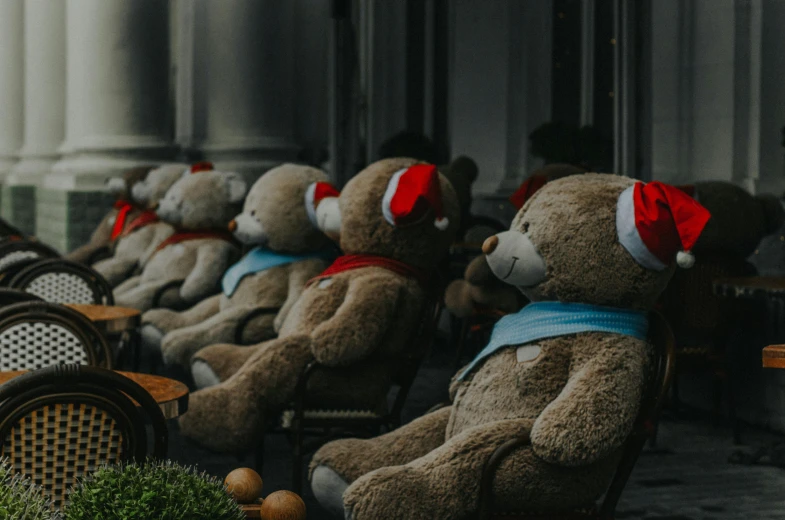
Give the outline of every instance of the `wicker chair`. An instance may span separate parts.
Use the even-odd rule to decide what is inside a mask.
[[[106,305],[113,305],[114,301],[111,287],[101,275],[86,265],[62,259],[50,259],[39,261],[23,269],[15,275],[9,284],[10,288],[19,290],[33,294],[51,303],[64,303]]]
[[[67,491],[77,477],[96,470],[100,465],[132,460],[142,461],[150,455],[157,458],[166,457],[168,438],[167,426],[162,411],[147,391],[129,379],[109,370],[77,365],[57,365],[22,375],[0,386],[0,438],[2,442],[2,456],[7,457],[17,472],[25,474],[48,493],[56,509],[67,504]],[[151,424],[153,444],[149,445],[146,424]]]
[[[39,242],[25,239],[26,240],[8,240],[0,243],[0,286],[7,286],[13,277],[23,268],[43,259],[54,258],[60,258],[59,253],[53,249]]]
[[[50,365],[67,364],[93,365],[111,369],[112,359],[110,348],[102,335],[90,321],[81,314],[66,307],[50,303],[35,301],[15,304],[0,308],[0,370],[6,371],[21,370],[36,370]]]
[[[3,307],[19,303],[34,301],[43,301],[41,298],[33,294],[14,289],[4,288],[0,288],[0,307]]]
[[[731,368],[727,353],[729,337],[735,328],[739,318],[739,311],[736,302],[713,293],[713,282],[719,279],[755,275],[755,269],[743,259],[726,256],[699,256],[692,269],[677,271],[661,299],[661,311],[673,328],[676,339],[676,365],[672,391],[672,404],[674,408],[680,407],[679,376],[684,373],[701,371],[711,373],[714,385],[713,399],[716,417],[721,417],[723,393],[727,394],[727,404],[736,443],[740,443],[740,430],[735,411],[735,401],[729,373]]]
[[[656,348],[655,357],[648,386],[642,400],[640,411],[633,430],[628,437],[624,446],[622,456],[612,481],[600,505],[588,504],[584,507],[567,511],[542,513],[532,512],[518,512],[512,513],[496,511],[493,505],[493,483],[496,471],[505,458],[517,449],[530,444],[527,438],[512,439],[499,447],[491,456],[484,467],[481,479],[478,515],[479,520],[499,519],[510,520],[613,520],[618,502],[629,478],[648,438],[653,434],[673,376],[675,344],[673,335],[667,322],[659,313],[652,312],[649,338]]]
[[[293,449],[291,490],[299,495],[302,491],[303,476],[302,471],[304,453],[314,450],[329,440],[349,436],[376,436],[384,429],[389,431],[400,426],[402,410],[421,363],[427,355],[435,335],[442,308],[441,294],[430,302],[425,311],[419,328],[412,335],[411,349],[402,362],[398,361],[398,369],[393,378],[393,385],[399,387],[393,403],[386,414],[371,410],[342,410],[309,408],[306,404],[309,400],[307,389],[310,378],[319,371],[338,374],[340,370],[326,367],[314,361],[306,367],[298,380],[294,398],[290,409],[284,411],[280,417],[278,425],[270,433],[285,434]],[[264,435],[257,449],[257,470],[262,472],[264,453]],[[306,446],[303,439],[307,436],[317,436],[317,441]]]

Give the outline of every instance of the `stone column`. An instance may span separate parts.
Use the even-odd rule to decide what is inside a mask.
[[[23,73],[24,57],[23,50],[24,4],[23,0],[2,0],[0,4],[0,180],[4,177],[16,161],[16,155],[22,145],[23,135],[23,109],[24,105],[23,94]]]
[[[31,234],[35,233],[36,201],[36,189],[59,156],[58,149],[64,136],[65,90],[65,3],[47,0],[24,0],[24,144],[19,153],[20,161],[14,165],[5,181],[2,206],[3,217],[11,221],[23,231]]]
[[[191,5],[184,5],[193,24],[190,34],[184,33],[183,49],[191,54],[191,60],[181,55],[183,61],[177,69],[181,79],[178,83],[178,109],[192,114],[191,120],[178,120],[178,141],[195,157],[200,156],[215,163],[216,167],[238,171],[252,180],[271,167],[297,158],[295,98],[296,100],[294,51],[297,34],[295,28],[295,3],[276,0],[191,0]]]
[[[38,234],[41,239],[63,250],[70,250],[85,242],[110,205],[111,200],[104,190],[106,180],[132,167],[170,158],[175,153],[171,143],[173,113],[170,101],[169,76],[169,2],[157,0],[66,0],[66,109],[65,140],[60,148],[63,157],[44,180],[38,194]]]

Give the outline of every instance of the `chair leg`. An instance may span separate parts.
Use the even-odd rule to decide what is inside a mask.
[[[292,491],[298,495],[302,495],[302,481],[303,477],[302,473],[303,455],[303,435],[301,423],[296,422],[293,426],[292,478]]]
[[[265,448],[265,436],[266,435],[262,434],[261,438],[256,448],[255,455],[255,468],[260,477],[263,473],[264,466]]]

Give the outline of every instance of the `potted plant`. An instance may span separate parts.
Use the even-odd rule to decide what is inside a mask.
[[[150,461],[143,464],[131,463],[115,466],[108,466],[80,479],[77,484],[69,493],[69,504],[65,510],[65,520],[93,520],[98,518],[105,520],[138,519],[185,520],[201,519],[208,520],[244,520],[246,516],[237,503],[227,492],[223,482],[205,474],[170,461],[160,462]]]
[[[15,473],[13,469],[6,459],[1,459],[0,464],[0,518],[11,520],[53,520],[60,517],[50,508],[50,501],[46,498],[41,489],[36,486],[27,478]]]

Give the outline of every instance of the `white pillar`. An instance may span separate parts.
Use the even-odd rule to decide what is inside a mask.
[[[24,143],[19,153],[20,161],[14,165],[5,180],[2,209],[3,215],[27,233],[35,233],[35,188],[51,169],[58,156],[58,149],[64,137],[65,83],[65,3],[46,0],[24,0]]]
[[[189,40],[184,43],[185,48],[191,47],[193,60],[190,71],[188,63],[181,63],[177,73],[187,76],[186,81],[178,81],[178,96],[190,102],[192,107],[178,106],[182,110],[191,110],[192,119],[178,121],[178,139],[184,147],[223,168],[236,170],[253,179],[279,162],[294,160],[299,150],[295,136],[295,100],[296,96],[294,52],[297,35],[295,24],[295,3],[276,0],[194,0],[191,13],[185,12],[193,21],[193,31],[184,34]]]
[[[169,77],[169,2],[157,0],[66,0],[66,109],[65,140],[59,150],[65,157],[54,165],[52,173],[45,178],[38,199],[38,231],[40,238],[64,249],[70,249],[85,241],[108,207],[109,198],[103,191],[105,180],[135,166],[171,157],[175,151],[171,143],[173,113],[170,102]]]
[[[0,178],[4,176],[16,161],[16,155],[22,144],[23,134],[23,69],[24,59],[23,50],[24,4],[23,0],[2,0],[0,4]]]

